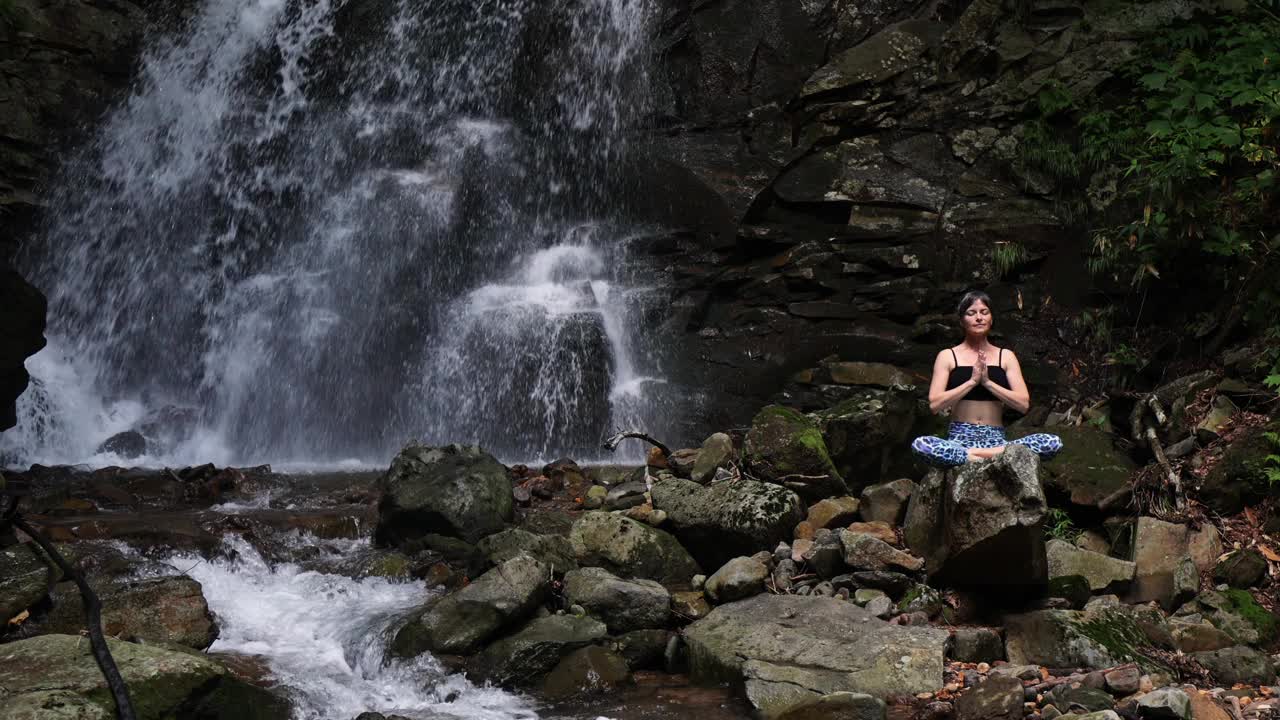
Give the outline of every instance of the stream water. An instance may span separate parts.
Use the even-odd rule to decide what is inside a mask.
[[[129,96],[105,119],[92,142],[67,162],[51,195],[45,230],[29,247],[23,269],[50,299],[49,346],[27,363],[34,380],[19,402],[19,425],[0,436],[0,464],[232,464],[285,463],[385,465],[407,439],[478,443],[507,461],[599,454],[599,439],[620,427],[639,426],[661,435],[671,419],[661,342],[645,323],[663,303],[663,289],[633,256],[634,242],[655,230],[629,222],[618,198],[628,127],[646,108],[651,0],[444,0],[429,3],[389,0],[204,0],[174,31],[150,38]],[[121,431],[137,431],[146,442],[141,458],[101,444]]]

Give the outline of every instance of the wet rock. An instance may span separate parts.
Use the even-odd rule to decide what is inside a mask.
[[[1090,592],[1115,593],[1125,591],[1133,579],[1135,572],[1135,564],[1086,550],[1080,549],[1062,540],[1050,539],[1045,546],[1050,579],[1073,575],[1078,575],[1086,579]]]
[[[1212,651],[1194,653],[1190,656],[1207,669],[1216,681],[1228,685],[1238,683],[1254,685],[1275,683],[1276,669],[1272,661],[1267,655],[1251,648],[1238,646]]]
[[[867,571],[880,571],[896,569],[903,569],[913,572],[920,569],[925,565],[923,560],[910,554],[894,548],[886,543],[869,535],[840,530],[839,537],[844,550],[843,557],[845,564],[852,569]]]
[[[969,464],[950,472],[931,471],[919,486],[909,505],[904,533],[909,548],[924,558],[926,570],[931,578],[958,587],[985,587],[998,586],[1030,588],[1046,584],[1048,571],[1043,534],[1043,523],[1047,508],[1038,477],[1039,458],[1026,447],[1014,445],[992,460]]]
[[[411,444],[398,454],[380,484],[381,490],[375,539],[379,545],[399,545],[432,532],[459,538],[472,543],[501,530],[513,517],[511,486],[506,469],[492,457],[478,448],[461,446],[431,447]]]
[[[939,40],[944,28],[940,24],[921,20],[911,20],[892,25],[861,43],[833,57],[828,64],[816,71],[800,91],[803,98],[865,83],[880,84],[909,69],[918,66],[924,53]]]
[[[504,686],[529,686],[537,683],[571,652],[605,638],[608,633],[604,624],[591,618],[568,615],[552,615],[532,620],[514,634],[493,643],[477,656],[472,666],[479,678]]]
[[[498,565],[521,554],[526,554],[551,567],[556,574],[564,574],[578,567],[570,544],[567,538],[557,535],[543,535],[516,528],[512,528],[487,536],[476,545],[477,550],[485,555],[491,564]]]
[[[814,502],[829,497],[848,495],[848,488],[833,464],[821,432],[813,422],[799,412],[774,404],[765,408],[757,414],[745,438],[744,459],[748,467],[755,476],[791,489],[807,502]]]
[[[819,696],[815,693],[813,699],[802,701],[776,715],[757,705],[762,711],[762,717],[775,717],[779,720],[884,720],[886,713],[885,703],[880,699],[866,694],[849,692],[837,692]]]
[[[16,425],[15,401],[27,388],[29,375],[25,367],[25,360],[45,346],[44,334],[47,305],[44,296],[18,273],[8,267],[7,261],[0,260],[0,335],[7,339],[0,349],[0,432]],[[0,155],[0,176],[7,179],[15,177],[5,160],[7,155]],[[51,63],[47,60],[38,60],[41,73],[49,73],[52,68],[73,63]],[[21,102],[11,96],[10,104],[17,112],[21,112]],[[8,127],[0,127],[0,132],[8,136]],[[28,176],[29,172],[21,171],[17,176]],[[10,204],[0,199],[0,203],[13,208]],[[82,91],[78,89],[75,93],[83,98]]]
[[[1014,677],[1004,676],[993,676],[962,695],[955,703],[955,708],[957,720],[1022,720],[1024,696],[1022,682]]]
[[[691,470],[690,477],[693,481],[702,484],[708,483],[715,477],[716,471],[727,466],[733,462],[736,456],[732,440],[726,433],[714,433],[704,441]]]
[[[611,691],[630,682],[630,673],[625,659],[608,649],[598,646],[588,646],[575,651],[566,657],[548,674],[542,687],[543,694],[550,698],[566,698],[571,696],[597,694]]]
[[[993,663],[1004,658],[1004,641],[999,631],[993,628],[975,627],[958,627],[953,630],[948,649],[948,658],[959,662],[976,663]]]
[[[671,594],[671,609],[674,614],[688,621],[697,621],[711,612],[711,608],[704,595],[703,590],[677,591]]]
[[[705,568],[718,567],[731,558],[773,548],[780,542],[790,540],[793,528],[803,519],[802,503],[795,493],[779,485],[743,478],[727,483],[716,483],[706,486],[676,478],[655,482],[652,491],[654,507],[666,512],[669,529]]]
[[[527,556],[517,556],[488,571],[467,586],[431,602],[398,631],[392,643],[392,652],[399,657],[413,657],[425,652],[456,654],[471,654],[508,626],[525,618],[539,605],[549,592],[551,568]]]
[[[574,522],[570,532],[570,543],[576,559],[581,565],[602,567],[619,576],[652,579],[667,585],[686,585],[692,576],[702,571],[698,564],[671,534],[609,512],[592,511],[585,513]]]
[[[1184,691],[1174,688],[1162,688],[1146,694],[1138,699],[1137,708],[1139,716],[1147,720],[1190,720],[1191,716],[1190,700]]]
[[[1256,548],[1246,548],[1231,553],[1221,560],[1214,569],[1214,581],[1224,583],[1236,588],[1248,588],[1257,584],[1265,575],[1267,571],[1267,561]]]
[[[101,623],[104,634],[124,640],[172,643],[201,650],[208,648],[220,633],[202,591],[200,583],[184,575],[164,577],[135,578],[125,575],[115,578],[90,577],[102,605]],[[52,595],[53,607],[38,625],[42,633],[77,635],[85,628],[85,615],[79,591],[74,585],[67,583],[59,586]]]
[[[103,442],[97,449],[97,453],[112,453],[124,459],[134,459],[147,454],[147,440],[142,434],[136,431],[125,431],[114,435]]]
[[[846,525],[856,520],[859,512],[859,501],[851,497],[841,497],[822,500],[810,506],[805,520],[816,529],[829,528]]]
[[[1064,447],[1053,463],[1045,463],[1042,468],[1047,492],[1066,496],[1073,505],[1099,509],[1103,502],[1129,486],[1129,479],[1136,466],[1127,454],[1114,447],[1114,436],[1089,425],[1075,426],[1055,426],[1052,431],[1062,438]],[[1031,433],[1040,429],[1029,429]]]
[[[45,597],[51,580],[55,581],[61,578],[61,572],[54,569],[47,563],[44,554],[32,543],[0,547],[0,617],[6,622]]]
[[[625,660],[629,669],[633,671],[651,669],[660,670],[664,668],[666,651],[669,643],[678,636],[673,632],[661,629],[644,629],[627,632],[614,639],[610,648]]]
[[[270,693],[233,678],[221,665],[198,653],[175,652],[152,646],[135,644],[108,638],[108,646],[129,690],[138,720],[158,720],[179,714],[212,720],[261,719],[288,716],[289,707]],[[47,717],[114,718],[114,707],[101,672],[91,653],[89,643],[77,635],[46,635],[0,645],[0,687],[6,688],[5,709],[9,717]]]
[[[731,560],[718,570],[707,580],[705,590],[708,597],[713,601],[720,604],[732,602],[763,592],[765,580],[770,576],[769,570],[764,564],[753,558],[741,557]]]
[[[886,483],[869,486],[862,491],[860,512],[863,519],[869,522],[883,522],[893,526],[900,525],[904,520],[908,504],[916,486],[915,482],[906,477]]]
[[[671,598],[667,590],[660,584],[651,580],[623,580],[601,568],[585,568],[569,572],[564,578],[564,589],[566,598],[569,602],[580,605],[589,613],[607,623],[610,632],[616,634],[644,628],[660,628],[665,626],[669,618]]]
[[[882,698],[899,693],[931,692],[941,686],[944,651],[948,633],[937,628],[893,626],[849,602],[834,598],[764,594],[715,608],[710,615],[685,629],[693,678],[699,682],[741,682],[761,684],[787,684],[821,695],[839,691],[860,692]],[[896,660],[889,665],[882,661],[890,656]]]

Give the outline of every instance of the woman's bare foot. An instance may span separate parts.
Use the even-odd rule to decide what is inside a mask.
[[[990,448],[971,448],[967,449],[968,461],[973,462],[977,460],[985,460],[990,459],[1000,454],[1005,450],[1004,446]]]

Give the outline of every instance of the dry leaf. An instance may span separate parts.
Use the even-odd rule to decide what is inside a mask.
[[[23,610],[23,611],[9,620],[8,623],[10,625],[19,625],[25,621],[29,617],[29,613],[27,610]]]
[[[1024,307],[1024,302],[1022,293],[1019,288],[1016,292],[1017,308],[1021,311]]]
[[[1253,510],[1249,507],[1244,507],[1244,513],[1248,522],[1250,526],[1255,526],[1259,523],[1256,515]]]
[[[1259,545],[1258,548],[1269,561],[1276,562],[1280,562],[1280,555],[1265,545]]]

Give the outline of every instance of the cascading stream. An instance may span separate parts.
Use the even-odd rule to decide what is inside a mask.
[[[27,257],[27,272],[50,298],[49,346],[29,362],[33,383],[19,403],[19,426],[0,437],[0,464],[140,462],[98,450],[104,439],[127,429],[141,432],[152,463],[386,462],[406,440],[478,443],[508,460],[594,454],[600,437],[621,426],[641,426],[661,435],[671,414],[662,401],[663,362],[648,320],[662,304],[662,291],[629,253],[630,240],[648,231],[628,222],[618,200],[628,120],[644,113],[650,0],[502,0],[381,3],[351,0],[208,0],[178,33],[155,40],[143,57],[135,89],[65,170],[50,203],[46,232]]]

